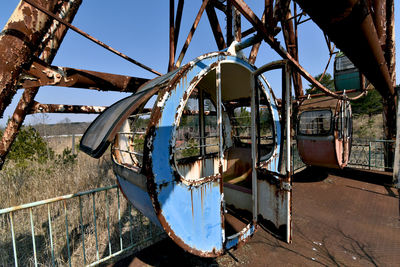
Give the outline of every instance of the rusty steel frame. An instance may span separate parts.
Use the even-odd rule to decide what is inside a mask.
[[[181,51],[177,61],[175,65],[175,67],[180,67],[180,66],[188,48],[194,34],[196,30],[201,18],[204,11],[207,5],[209,0],[204,0],[195,19],[190,31],[188,35],[184,45]]]
[[[65,26],[74,31],[82,36],[99,45],[113,53],[138,66],[155,74],[160,76],[163,75],[159,72],[139,62],[120,52],[110,46],[91,36],[85,32],[72,25],[66,21],[62,19],[61,19],[56,15],[45,8],[38,4],[37,4],[31,0],[22,0],[38,10],[39,10],[44,13],[48,16],[55,20],[56,20]]]
[[[2,53],[0,53],[0,117],[2,117],[5,109],[10,103],[16,92],[15,84],[23,68],[30,64],[31,58],[38,48],[45,34],[49,29],[51,21],[29,5],[21,1],[4,28],[0,37],[0,45]],[[49,1],[36,0],[41,2],[48,10],[56,10],[57,0]]]
[[[50,63],[56,54],[57,48],[62,41],[67,29],[71,29],[79,34],[123,58],[157,75],[161,74],[103,43],[81,30],[70,24],[73,19],[61,18],[56,12],[72,0],[62,2],[54,0],[22,0],[15,12],[20,12],[22,19],[24,15],[33,14],[33,20],[24,28],[17,25],[24,25],[24,19],[13,21],[12,17],[0,37],[0,47],[5,48],[7,42],[13,42],[14,51],[0,54],[0,75],[5,78],[0,79],[0,115],[2,115],[18,88],[26,88],[14,114],[13,119],[6,131],[5,137],[16,135],[26,115],[32,111],[35,96],[40,86],[47,85],[53,85],[112,91],[134,92],[147,79],[68,68],[62,68],[46,65],[41,69],[49,71],[39,74],[34,71],[30,65],[41,65],[39,60],[31,60],[39,57],[43,61]],[[254,32],[261,36],[267,44],[283,58],[289,60],[293,68],[292,77],[296,98],[302,98],[303,92],[301,76],[328,95],[336,97],[343,97],[338,94],[331,92],[310,75],[299,63],[298,38],[297,26],[311,19],[319,25],[328,39],[327,43],[332,37],[331,32],[321,25],[319,17],[314,14],[318,6],[310,8],[304,6],[304,0],[294,0],[293,5],[293,11],[289,10],[291,0],[264,0],[265,8],[261,21],[247,5],[244,0],[229,0],[225,1],[211,0],[203,0],[202,4],[177,60],[176,55],[177,46],[183,12],[184,0],[179,0],[175,13],[175,0],[170,0],[169,36],[169,56],[168,71],[180,66],[202,15],[205,10],[219,51],[227,48],[234,40],[238,41]],[[386,139],[392,139],[395,135],[395,98],[393,88],[396,84],[395,77],[394,5],[394,0],[374,0],[370,1],[352,0],[341,0],[340,3],[348,2],[352,6],[364,4],[369,11],[370,23],[375,30],[378,42],[374,49],[383,55],[384,66],[380,69],[387,69],[387,74],[383,74],[380,85],[387,84],[386,89],[381,86],[377,88],[383,96],[384,105],[385,135]],[[226,41],[222,32],[215,8],[223,12],[226,18]],[[255,43],[249,55],[249,62],[254,63],[256,59],[261,43]],[[241,28],[241,15],[253,26],[243,32]],[[275,37],[279,30],[282,30],[286,49],[283,48]],[[0,147],[0,159],[7,148],[3,138]],[[51,24],[58,22],[58,31],[51,33],[50,29]],[[74,4],[73,8],[75,13],[79,9],[79,4]],[[298,4],[303,8],[298,14],[297,10]],[[41,29],[32,26],[39,22]],[[304,15],[309,15],[308,19],[303,19]],[[276,25],[281,22],[281,29]],[[332,38],[336,45],[337,40]]]
[[[32,106],[33,107],[29,110],[29,114],[44,113],[66,113],[87,114],[98,114],[103,112],[107,107],[103,106],[95,106],[79,105],[75,105],[53,104],[45,104],[39,103],[35,101]]]
[[[212,3],[208,5],[207,4],[206,11],[210,24],[218,49],[221,50],[225,49],[227,46],[219,23],[215,10],[214,1],[213,1],[209,3]]]
[[[39,89],[37,86],[32,88],[26,88],[15,110],[11,119],[8,123],[0,143],[0,169],[2,168],[5,158],[9,152],[13,143],[15,140],[19,130],[20,129],[25,118],[32,106],[35,97]],[[42,25],[48,25],[46,31],[41,38],[45,38],[49,41],[40,49],[38,48],[29,55],[32,57],[34,53],[41,54],[43,60],[49,62],[53,60],[60,45],[68,29],[56,23],[51,21],[48,17],[44,16],[43,18]],[[70,1],[65,3],[59,7],[58,14],[67,18],[65,19],[72,21],[81,3],[81,0],[77,0],[76,2]],[[18,78],[17,76],[13,83],[14,95],[16,91],[16,83]],[[29,10],[30,6],[25,6]],[[18,70],[21,74],[22,69]],[[9,22],[6,27],[10,24]],[[48,36],[44,35],[47,33]]]
[[[277,39],[275,39],[273,34],[267,29],[259,18],[255,14],[245,2],[241,0],[230,0],[234,5],[247,19],[257,30],[257,31],[263,38],[265,42],[269,44],[271,48],[275,50],[281,57],[288,60],[293,65],[294,69],[302,75],[305,79],[328,95],[335,97],[341,97],[328,89],[319,82],[300,65],[298,61],[294,58],[282,47]],[[296,95],[297,98],[297,92]]]
[[[103,91],[131,92],[135,93],[139,87],[149,80],[148,79],[128,76],[107,73],[63,67],[52,66],[39,59],[35,59],[30,69],[24,73],[25,75],[21,77],[18,83],[18,87],[23,88],[29,88],[43,86],[53,86],[70,87]]]

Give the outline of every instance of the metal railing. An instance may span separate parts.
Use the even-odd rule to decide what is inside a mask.
[[[0,210],[0,266],[37,266],[41,265],[50,266],[93,266],[125,253],[150,245],[162,238],[163,231],[154,225],[121,196],[120,191],[117,185],[82,192],[44,200]]]
[[[395,140],[371,140],[353,139],[350,158],[349,161],[349,166],[359,168],[381,170],[389,170],[393,168],[393,161],[390,165],[387,160],[385,162],[385,151],[395,148],[394,147]]]
[[[353,139],[352,144],[351,152],[348,164],[349,167],[376,170],[391,170],[393,165],[392,161],[390,165],[387,160],[385,162],[385,150],[388,150],[394,147],[395,140],[371,140]],[[306,166],[302,161],[298,153],[295,141],[292,145],[291,162],[292,160],[292,172],[296,172]]]
[[[291,164],[292,174],[293,174],[302,169],[307,166],[305,165],[301,159],[299,154],[298,151],[296,142],[293,142],[291,146]]]

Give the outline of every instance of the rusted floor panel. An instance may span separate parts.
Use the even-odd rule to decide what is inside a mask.
[[[265,230],[259,229],[251,240],[243,246],[227,255],[214,259],[204,259],[196,257],[184,252],[171,241],[166,239],[146,249],[135,255],[118,262],[113,266],[164,266],[171,265],[204,266],[271,266],[285,265],[296,266],[398,266],[400,259],[400,224],[398,191],[385,185],[392,179],[388,175],[377,173],[370,173],[349,169],[344,171],[332,170],[326,173],[314,169],[303,171],[295,176],[293,188],[293,215],[294,220],[293,243],[287,244],[276,239]]]

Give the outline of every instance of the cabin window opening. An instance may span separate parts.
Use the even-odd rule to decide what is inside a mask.
[[[300,114],[299,123],[299,133],[303,135],[328,135],[331,131],[331,124],[332,112],[329,110],[315,110],[313,111],[306,111]],[[341,128],[341,122],[337,123]],[[340,115],[339,117],[341,121]]]
[[[217,121],[217,115],[215,106],[211,99],[210,100],[209,96],[205,96],[204,101],[204,137],[203,137],[205,141],[204,146],[205,144],[205,154],[215,154],[219,152],[219,148],[218,141],[219,141]]]
[[[335,69],[338,71],[342,71],[351,69],[355,69],[356,68],[352,62],[351,63],[350,59],[345,56],[340,57],[336,58],[335,65]]]
[[[216,107],[209,94],[202,89],[195,88],[190,95],[182,112],[179,124],[176,129],[175,136],[175,152],[174,156],[178,173],[186,180],[193,181],[197,181],[203,178],[218,174],[219,166],[218,162],[219,140]]]
[[[140,170],[143,166],[143,158],[145,138],[147,126],[150,121],[151,113],[151,108],[154,103],[155,99],[157,98],[157,94],[155,94],[144,104],[137,111],[130,115],[117,133],[115,141],[112,148],[113,150],[118,152],[117,162],[121,164],[126,164],[132,166],[136,170]]]
[[[259,161],[264,161],[268,159],[273,151],[275,141],[274,136],[274,124],[271,109],[268,100],[261,90],[259,90],[258,102],[257,126],[258,124],[258,151]]]
[[[200,156],[200,142],[199,107],[198,93],[196,89],[190,96],[184,108],[180,121],[179,125],[176,132],[175,154],[175,158],[178,160],[185,158]]]
[[[233,134],[234,143],[238,146],[245,147],[251,147],[251,107],[250,103],[243,103],[242,105],[238,106],[233,109],[233,115],[231,118],[232,122]]]
[[[176,132],[175,157],[178,161],[185,158],[201,157],[212,154],[218,153],[218,138],[216,110],[215,106],[210,97],[207,93],[199,89],[195,89],[190,96],[185,106]]]

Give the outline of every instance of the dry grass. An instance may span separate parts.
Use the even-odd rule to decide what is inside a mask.
[[[353,137],[359,139],[384,139],[383,126],[383,121],[382,114],[377,114],[370,117],[367,115],[360,115],[356,117],[353,117]]]
[[[136,210],[130,206],[121,193],[118,194],[117,189],[113,188],[106,193],[105,191],[47,205],[32,209],[32,216],[34,228],[34,234],[38,266],[52,266],[53,257],[57,266],[63,266],[68,265],[68,255],[70,255],[72,266],[80,266],[84,265],[83,248],[85,242],[85,251],[86,263],[90,263],[109,255],[110,251],[109,242],[111,246],[111,253],[118,251],[123,247],[127,247],[146,238],[157,229],[151,226],[150,222]],[[78,153],[77,162],[73,164],[63,164],[52,161],[42,164],[31,162],[22,168],[13,162],[8,162],[0,174],[0,208],[4,208],[31,202],[37,201],[115,184],[109,153],[98,160],[91,158],[83,153]],[[30,216],[30,209],[18,211],[12,214],[19,266],[34,266],[34,257]],[[10,215],[0,215],[0,266],[7,266],[14,265],[13,247],[12,240]],[[67,147],[71,147],[71,138],[64,138],[57,140],[49,140],[49,144],[56,153],[60,153]],[[50,234],[50,226],[53,240],[53,250],[51,249]],[[50,210],[51,225],[49,224],[48,209]],[[80,200],[83,207],[80,211]],[[68,232],[68,243],[66,237]],[[93,198],[95,203],[93,208]]]

